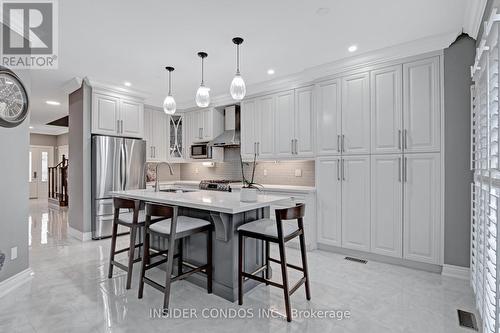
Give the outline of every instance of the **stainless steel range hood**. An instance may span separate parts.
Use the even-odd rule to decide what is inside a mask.
[[[233,105],[225,108],[225,125],[224,132],[213,140],[208,143],[210,146],[219,147],[240,147],[240,105]]]

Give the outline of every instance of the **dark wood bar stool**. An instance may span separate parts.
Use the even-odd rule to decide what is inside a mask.
[[[139,287],[138,298],[143,298],[144,283],[145,283],[164,293],[164,300],[163,309],[168,310],[171,283],[178,280],[183,279],[197,272],[202,272],[206,274],[207,278],[207,292],[212,294],[212,225],[209,221],[202,219],[183,216],[178,216],[178,207],[150,203],[146,203],[145,237],[144,238],[144,252],[141,273],[141,278]],[[202,232],[207,232],[207,264],[197,267],[188,263],[183,262],[182,241],[184,238]],[[167,262],[166,275],[166,280],[164,286],[145,276],[146,271]],[[152,234],[168,239],[168,244],[167,249],[151,253],[150,242]],[[173,262],[175,258],[178,258],[177,276],[172,277],[173,269]],[[161,255],[167,258],[151,263],[152,258]],[[178,242],[179,252],[174,254],[176,241]],[[188,271],[183,273],[183,265],[192,268]],[[152,219],[153,215],[155,218],[154,222]],[[156,220],[160,217],[161,221]]]
[[[303,219],[305,212],[305,204],[297,204],[295,207],[275,210],[276,217],[276,221],[269,219],[264,219],[258,220],[241,225],[238,229],[239,239],[239,272],[238,277],[239,305],[243,305],[243,285],[244,279],[251,279],[283,289],[285,302],[287,320],[289,323],[292,319],[290,303],[290,296],[303,284],[305,284],[306,297],[307,301],[311,299],[307,263],[307,259],[304,234]],[[244,237],[252,238],[264,241],[266,245],[266,259],[264,265],[251,274],[244,271]],[[302,267],[286,263],[285,243],[298,236],[299,237],[302,262]],[[283,284],[276,283],[270,280],[270,262],[274,262],[281,265],[282,278]],[[287,267],[303,272],[303,277],[293,287],[289,288]],[[270,257],[269,250],[269,242],[278,243],[280,257],[279,260]],[[266,278],[261,277],[256,274],[266,269]],[[298,220],[296,224],[287,220]]]

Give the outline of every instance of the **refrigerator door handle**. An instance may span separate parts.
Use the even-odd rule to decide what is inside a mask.
[[[128,159],[127,150],[125,146],[124,144],[123,152],[124,170],[123,176],[124,174],[123,181],[123,189],[124,191],[127,187],[128,179],[127,175],[128,173]]]

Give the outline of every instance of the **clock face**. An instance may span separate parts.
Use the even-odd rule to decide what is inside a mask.
[[[0,70],[0,126],[9,127],[13,127],[19,125],[26,118],[28,111],[28,97],[25,88],[15,74],[6,71]]]

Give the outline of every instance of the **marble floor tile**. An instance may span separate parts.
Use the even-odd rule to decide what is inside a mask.
[[[126,273],[116,268],[112,279],[107,278],[110,240],[79,242],[68,235],[67,212],[49,209],[44,200],[33,200],[30,204],[30,263],[35,274],[30,282],[0,299],[0,332],[223,332],[279,332],[364,332],[451,332],[472,332],[458,326],[456,308],[475,312],[473,294],[468,282],[427,272],[371,261],[364,265],[344,260],[342,255],[321,251],[308,252],[311,283],[312,301],[306,301],[303,287],[291,297],[292,308],[303,313],[290,324],[283,319],[284,307],[282,290],[261,285],[245,295],[243,307],[214,295],[207,294],[205,290],[186,281],[179,281],[172,284],[171,309],[192,311],[191,316],[180,318],[152,318],[151,309],[160,309],[162,302],[162,294],[146,285],[143,299],[136,298],[140,265],[134,267],[133,286],[131,290],[125,290]],[[349,311],[349,318],[335,319],[307,318],[304,316],[319,310]],[[300,263],[300,252],[287,248],[287,256],[291,262]],[[301,275],[290,269],[290,281],[297,281]],[[162,282],[165,275],[159,270],[151,274]],[[128,237],[119,237],[119,246],[126,247]],[[277,265],[274,269],[274,279],[280,280],[279,269]]]

